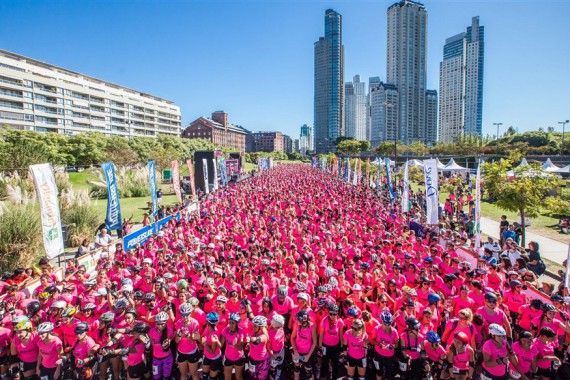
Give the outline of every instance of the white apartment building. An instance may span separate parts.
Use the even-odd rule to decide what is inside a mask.
[[[353,82],[347,82],[345,85],[345,129],[347,137],[351,137],[357,140],[367,140],[367,104],[366,83],[360,81],[360,75],[355,75],[353,78]]]
[[[69,135],[91,131],[103,133],[107,135],[119,135],[127,137],[143,136],[152,137],[162,134],[181,136],[181,117],[180,108],[171,101],[131,89],[6,51],[0,49],[0,126],[8,126],[15,129],[62,133]]]

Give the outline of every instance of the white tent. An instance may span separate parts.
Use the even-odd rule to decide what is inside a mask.
[[[445,171],[464,171],[468,169],[466,168],[461,166],[456,163],[453,158],[445,165],[446,166],[442,169],[440,170]]]
[[[570,174],[570,164],[566,166],[553,171],[554,173],[565,174]]]
[[[558,166],[554,165],[550,159],[549,157],[546,162],[542,165],[541,169],[547,172],[555,172],[559,169],[561,169]]]
[[[415,159],[410,159],[412,160],[408,160],[408,166],[418,166],[422,167],[424,166],[423,161],[422,161]],[[403,167],[406,165],[404,164],[402,167]]]
[[[445,165],[438,159],[440,158],[436,158],[437,164],[437,165],[438,170],[443,170],[445,169]]]
[[[379,162],[378,158],[373,161],[370,162],[371,165],[378,165],[380,163],[381,165],[385,165],[385,162],[383,158],[382,159],[381,157]],[[395,162],[393,160],[389,160],[390,164],[390,166],[395,166]]]
[[[526,158],[523,158],[523,160],[521,162],[515,169],[517,168],[521,168],[525,166],[529,166],[528,162],[527,162]]]

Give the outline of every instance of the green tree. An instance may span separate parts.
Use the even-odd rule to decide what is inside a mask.
[[[555,176],[549,175],[541,171],[536,167],[526,167],[515,169],[515,162],[520,161],[521,154],[517,153],[513,153],[506,159],[501,159],[492,163],[485,163],[483,168],[484,172],[484,189],[488,196],[495,198],[497,207],[507,211],[516,212],[520,214],[522,221],[526,217],[537,217],[542,209],[547,207],[546,198],[549,192],[558,186],[558,181]],[[522,222],[522,245],[525,246],[525,226]],[[514,176],[510,177],[507,172],[514,169]]]
[[[382,156],[393,156],[395,147],[397,148],[397,153],[402,155],[403,151],[403,145],[399,144],[400,143],[396,144],[393,142],[386,141],[381,143],[371,151],[377,153]]]
[[[89,132],[78,134],[69,137],[68,145],[73,149],[76,165],[86,166],[103,163],[106,159],[105,152],[107,143],[106,142],[106,135],[96,132]]]
[[[117,136],[112,136],[106,139],[106,146],[105,153],[107,160],[112,162],[118,166],[132,166],[137,164],[141,162],[136,152],[130,147],[129,142],[125,137]]]
[[[352,140],[344,140],[339,143],[336,147],[336,152],[343,154],[358,154],[363,151],[368,150],[370,145],[368,141],[363,141],[351,139]]]

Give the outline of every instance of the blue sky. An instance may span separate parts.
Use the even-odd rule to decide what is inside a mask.
[[[300,125],[313,122],[313,45],[324,32],[324,11],[331,7],[343,15],[343,42],[345,46],[345,80],[358,73],[366,80],[371,76],[386,77],[386,10],[394,1],[167,1],[47,1],[1,0],[0,48],[14,52],[175,101],[181,107],[184,124],[219,109],[227,111],[232,122],[253,130],[278,130],[298,138]],[[428,9],[428,88],[439,89],[439,64],[445,39],[464,30],[477,14],[486,34],[483,134],[496,134],[492,122],[504,122],[503,128],[512,125],[523,131],[552,126],[559,130],[558,121],[570,119],[570,1],[431,0],[425,2]]]

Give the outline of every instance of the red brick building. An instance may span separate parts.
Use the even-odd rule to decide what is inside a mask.
[[[284,139],[282,132],[255,132],[251,134],[253,142],[253,146],[251,151],[258,152],[285,152]]]
[[[240,126],[228,123],[228,114],[223,111],[217,111],[212,114],[211,119],[203,116],[193,121],[182,133],[182,138],[201,138],[210,140],[214,144],[227,147],[231,147],[241,152],[246,152],[246,135],[250,132]]]

